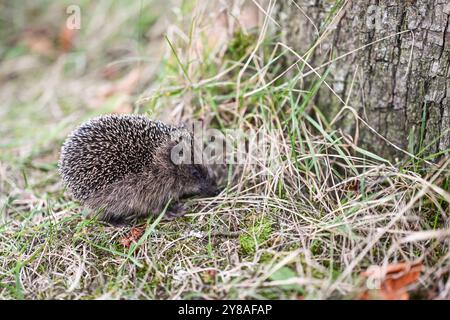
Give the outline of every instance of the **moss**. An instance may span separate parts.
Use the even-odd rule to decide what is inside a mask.
[[[226,53],[224,57],[225,59],[229,59],[233,61],[238,61],[248,54],[256,42],[256,36],[253,34],[245,34],[239,29],[233,36],[229,43]]]
[[[240,246],[243,253],[248,254],[252,254],[256,251],[256,247],[261,246],[264,242],[268,240],[272,231],[272,223],[269,219],[265,217],[261,217],[260,219],[256,221],[253,225],[248,227],[247,233],[240,235],[239,240]]]

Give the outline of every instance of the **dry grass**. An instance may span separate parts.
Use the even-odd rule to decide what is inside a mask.
[[[359,273],[372,265],[386,266],[398,262],[421,262],[425,267],[418,281],[408,287],[414,298],[450,298],[449,166],[448,157],[435,164],[416,157],[395,165],[354,145],[353,140],[321,116],[313,102],[314,88],[327,89],[326,78],[310,71],[303,61],[281,68],[275,63],[290,55],[301,58],[269,34],[275,23],[271,17],[272,1],[267,1],[258,11],[260,27],[257,32],[239,33],[230,38],[230,30],[237,30],[238,23],[214,16],[214,10],[188,2],[172,11],[148,0],[131,7],[103,2],[83,6],[86,16],[73,53],[44,57],[17,42],[15,52],[2,45],[0,72],[2,104],[0,171],[0,298],[71,299],[115,298],[181,299],[254,298],[356,298],[367,288]],[[151,217],[141,240],[125,249],[119,240],[131,230],[108,227],[83,217],[83,209],[63,191],[56,170],[59,147],[64,138],[79,122],[96,114],[135,110],[172,122],[201,117],[207,125],[221,129],[254,129],[269,138],[275,156],[259,159],[256,164],[231,168],[226,190],[218,197],[190,201],[190,213],[184,218],[169,223]],[[61,12],[62,4],[56,6],[45,2],[33,24],[45,24],[47,12]],[[244,29],[256,21],[254,11],[243,11],[240,22]],[[112,79],[104,76],[103,70],[119,65]],[[313,89],[301,87],[304,76],[313,79]],[[301,70],[295,78],[280,77],[288,70]],[[357,114],[350,105],[343,112]],[[141,29],[135,22],[150,21]],[[166,14],[157,20],[155,10]],[[138,72],[138,81],[134,80],[132,72]],[[9,13],[20,10],[11,5]]]

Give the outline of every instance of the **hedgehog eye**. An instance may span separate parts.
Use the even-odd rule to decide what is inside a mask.
[[[191,172],[192,176],[196,178],[196,179],[200,179],[202,176],[201,172],[196,168],[194,167],[192,167]]]
[[[201,175],[199,171],[197,170],[193,170],[193,173],[192,173],[194,177],[199,179],[200,177],[201,179]]]

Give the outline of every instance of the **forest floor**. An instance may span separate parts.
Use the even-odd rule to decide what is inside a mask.
[[[304,65],[286,66],[279,62],[292,53],[267,27],[273,24],[270,7],[263,11],[250,7],[234,13],[234,19],[191,1],[182,1],[178,8],[158,1],[99,1],[81,4],[81,30],[72,31],[65,28],[66,10],[74,1],[24,1],[20,6],[11,2],[0,4],[0,250],[0,299],[186,299],[193,298],[216,299],[363,299],[450,298],[449,158],[439,160],[410,155],[401,163],[393,163],[355,145],[352,138],[333,125],[342,114],[327,120],[313,101],[317,90],[327,90],[326,67],[318,75],[309,71],[312,86],[300,90]],[[187,216],[169,222],[151,217],[144,225],[118,228],[85,217],[86,211],[64,190],[57,172],[59,150],[66,136],[82,122],[94,116],[111,112],[120,113],[138,112],[175,124],[188,119],[202,119],[205,124],[223,131],[227,129],[255,130],[270,141],[272,154],[251,164],[231,168],[223,180],[224,190],[218,197],[190,200]],[[341,112],[357,114],[351,105]]]

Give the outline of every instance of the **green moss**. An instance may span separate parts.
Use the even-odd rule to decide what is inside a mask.
[[[257,247],[261,246],[264,242],[268,240],[272,231],[272,223],[267,217],[263,217],[258,220],[251,226],[249,226],[247,233],[240,235],[239,240],[240,246],[242,251],[246,254],[251,254],[255,252]]]
[[[229,59],[233,61],[238,61],[248,54],[249,54],[251,48],[256,42],[256,36],[253,34],[245,34],[240,30],[236,31],[233,36],[233,37],[230,41],[225,55],[225,59]]]

